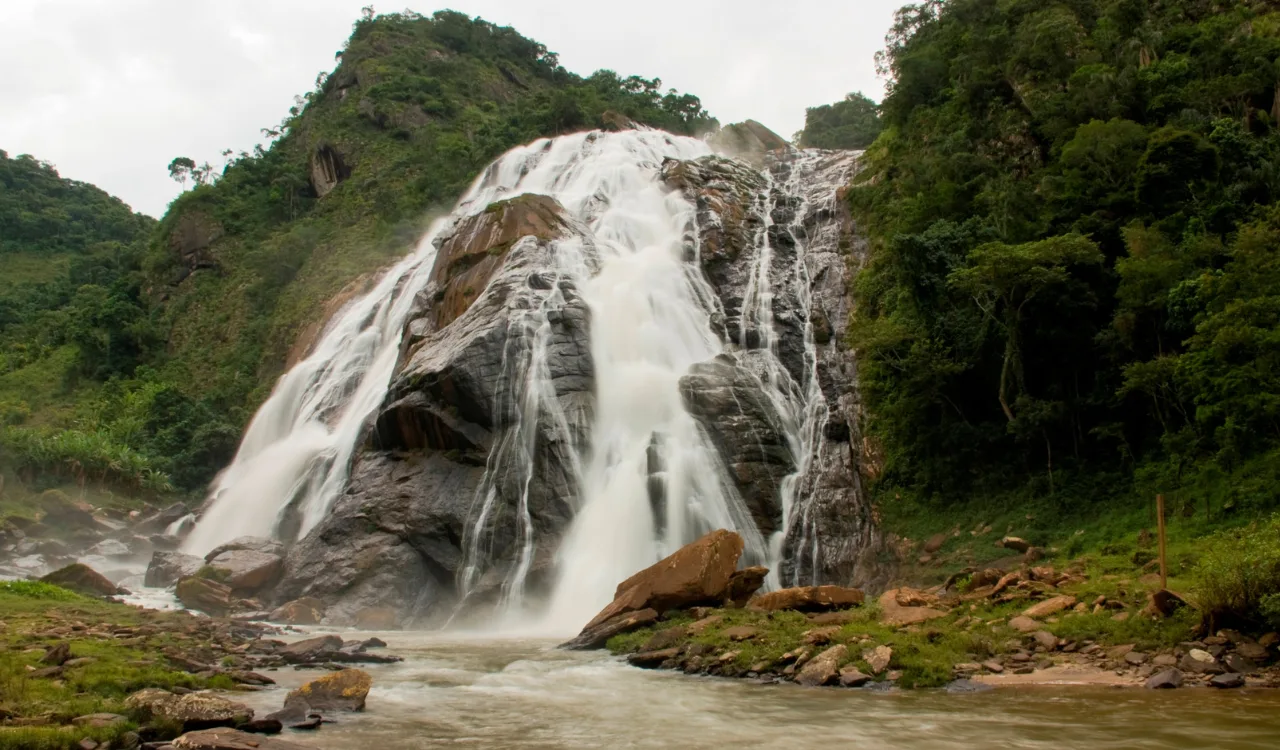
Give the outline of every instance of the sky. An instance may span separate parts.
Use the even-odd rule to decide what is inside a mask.
[[[0,147],[12,156],[26,152],[54,164],[63,176],[96,184],[144,213],[159,217],[181,188],[167,176],[167,163],[178,155],[221,166],[223,150],[249,150],[263,139],[259,129],[280,124],[297,94],[313,89],[318,72],[331,70],[364,0],[4,0],[0,2],[0,71]],[[375,12],[410,9],[426,15],[446,7],[514,28],[559,54],[561,65],[583,76],[601,68],[663,80],[663,85],[700,96],[705,107],[724,124],[754,118],[786,138],[803,127],[804,108],[840,100],[847,92],[860,91],[879,101],[884,89],[873,62],[901,0],[649,0],[625,3],[608,0],[460,0],[378,4]]]

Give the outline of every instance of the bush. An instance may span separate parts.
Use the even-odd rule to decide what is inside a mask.
[[[1207,541],[1208,553],[1202,557],[1194,572],[1195,585],[1194,597],[1212,628],[1222,621],[1236,619],[1252,624],[1280,626],[1280,514],[1267,521],[1254,523],[1246,527],[1218,533]]]

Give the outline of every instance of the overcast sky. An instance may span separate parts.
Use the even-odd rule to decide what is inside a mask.
[[[318,71],[329,71],[365,0],[0,0],[0,135],[0,148],[12,154],[29,153],[55,164],[63,176],[97,184],[143,212],[158,217],[180,188],[167,177],[167,162],[180,154],[221,166],[223,149],[248,150],[262,139],[258,129],[280,123],[297,94],[312,89]],[[558,53],[565,68],[584,75],[601,68],[662,79],[665,86],[696,94],[723,123],[755,118],[785,137],[802,127],[805,107],[839,100],[846,92],[861,91],[878,100],[883,88],[872,62],[901,0],[703,0],[620,2],[605,0],[458,0],[430,2],[400,0],[374,9],[388,12],[406,7],[424,14],[447,7],[515,28]]]

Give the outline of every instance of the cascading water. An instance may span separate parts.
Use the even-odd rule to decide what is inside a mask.
[[[813,339],[805,242],[831,239],[811,236],[814,202],[831,201],[854,160],[801,154],[781,182],[766,174],[766,187],[750,208],[760,220],[735,339],[714,322],[725,312],[699,267],[697,211],[691,198],[662,184],[663,160],[691,161],[711,154],[705,142],[651,130],[618,133],[579,133],[516,148],[491,165],[470,188],[451,217],[434,222],[413,253],[334,318],[310,355],[284,376],[251,423],[233,463],[219,477],[207,509],[183,547],[200,554],[239,535],[307,537],[347,488],[351,464],[405,361],[404,331],[427,295],[439,244],[468,217],[477,216],[494,202],[524,194],[548,195],[562,207],[572,231],[549,242],[535,294],[509,311],[495,397],[507,419],[496,430],[464,529],[457,586],[461,600],[498,582],[507,609],[524,610],[526,582],[544,545],[556,545],[547,623],[565,630],[576,629],[610,599],[617,582],[713,528],[735,529],[746,539],[746,560],[777,568],[804,504],[797,494],[821,440],[829,405],[818,383],[820,348]],[[734,483],[735,472],[682,398],[681,379],[693,366],[746,349],[761,355],[754,376],[773,409],[796,469],[780,482],[781,526],[766,540]],[[589,312],[594,404],[569,408],[555,383],[553,321],[584,302]],[[564,449],[572,522],[555,535],[540,526],[530,500],[547,434]],[[801,364],[787,366],[774,321],[789,315],[802,320]],[[510,248],[508,265],[531,259],[536,243]],[[798,208],[777,227],[773,218],[782,204]],[[785,253],[773,247],[781,232],[791,239]],[[785,313],[774,309],[779,294],[789,302]]]

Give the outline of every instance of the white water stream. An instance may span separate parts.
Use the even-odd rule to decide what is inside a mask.
[[[288,507],[299,512],[299,538],[316,526],[345,487],[351,463],[369,421],[384,400],[400,354],[402,332],[435,263],[436,243],[459,219],[482,211],[493,201],[531,192],[555,197],[587,234],[558,243],[553,274],[571,279],[591,309],[591,345],[595,369],[596,406],[588,446],[582,446],[574,467],[580,488],[576,516],[557,553],[557,581],[550,604],[549,623],[573,631],[610,599],[616,583],[712,528],[730,528],[744,534],[748,559],[775,563],[781,552],[781,531],[770,542],[762,538],[709,440],[682,404],[677,381],[692,365],[712,358],[739,342],[724,342],[712,331],[712,295],[697,265],[683,259],[682,239],[695,214],[688,200],[659,183],[663,158],[692,159],[711,153],[704,142],[653,131],[582,133],[536,142],[505,154],[474,182],[451,216],[434,222],[411,255],[387,272],[375,288],[335,316],[309,356],[284,375],[250,424],[233,463],[217,479],[208,508],[184,544],[185,551],[201,555],[237,535],[275,536]],[[506,435],[489,461],[531,462],[532,429],[538,419],[567,424],[545,368],[546,312],[562,302],[555,284],[542,305],[525,316],[530,356],[521,366],[520,424]],[[798,387],[774,356],[767,372],[766,391],[784,416],[786,433],[801,470],[826,410],[813,378]],[[772,325],[771,250],[761,236],[742,323],[761,333],[763,348],[777,354]],[[465,595],[485,567],[483,531],[498,495],[487,480],[478,492],[460,590]],[[535,546],[525,493],[516,514],[522,551],[504,584],[506,606],[518,609]],[[649,495],[650,451],[658,450],[665,484],[664,518],[655,518]],[[784,524],[792,512],[795,476],[783,488]],[[814,364],[811,334],[806,340],[807,366]],[[764,194],[757,209],[769,216],[769,195]],[[807,279],[802,252],[795,272]]]

